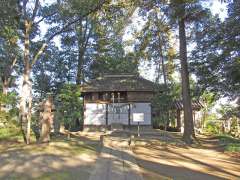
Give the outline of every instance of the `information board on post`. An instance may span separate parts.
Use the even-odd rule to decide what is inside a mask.
[[[144,113],[133,113],[133,122],[144,122]]]
[[[144,113],[133,113],[133,122],[137,122],[138,124],[138,136],[140,136],[140,131],[139,128],[140,130],[139,125],[140,122],[144,122]]]

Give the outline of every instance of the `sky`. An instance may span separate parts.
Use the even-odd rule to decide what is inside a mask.
[[[218,14],[221,20],[225,20],[223,19],[227,17],[227,10],[226,3],[222,3],[218,0],[207,0],[203,5],[204,7],[209,8],[213,14],[214,15]],[[128,25],[130,26],[126,28],[125,33],[123,37],[123,41],[128,41],[132,39],[133,38],[131,29],[139,31],[141,31],[142,28],[145,23],[141,17],[139,17],[136,10],[132,17],[132,24]],[[156,67],[152,64],[146,61],[143,62],[142,61],[139,67],[139,71],[140,75],[149,80],[154,81],[155,77],[155,71]],[[133,46],[129,46],[124,49],[127,51],[133,51]],[[179,76],[176,72],[174,75],[174,77],[176,77],[177,82],[179,79],[180,81]],[[192,46],[193,48],[193,45],[189,44],[187,49],[191,49]],[[178,41],[175,37],[175,41],[174,43],[178,44]],[[178,47],[175,48],[178,49]],[[193,78],[195,78],[194,75]],[[176,33],[178,32],[173,32]]]
[[[210,6],[211,11],[215,16],[217,13],[222,20],[227,17],[227,9],[226,5],[228,4],[224,3],[221,3],[220,0],[211,0],[213,1],[209,3],[209,8]]]

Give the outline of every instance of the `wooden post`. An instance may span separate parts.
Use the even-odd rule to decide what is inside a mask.
[[[180,130],[181,128],[181,111],[179,110],[177,110],[177,129]]]
[[[106,126],[108,126],[108,104],[106,104]]]
[[[195,111],[193,111],[193,129],[195,127],[195,123],[196,123],[195,119],[196,113],[195,115]]]
[[[129,104],[128,113],[128,125],[130,129],[131,121],[131,104]]]
[[[236,131],[235,135],[236,137],[240,137],[240,130],[239,123],[239,119],[240,118],[236,117],[236,123],[237,123],[236,127]]]
[[[85,96],[84,94],[83,101],[83,111],[81,112],[83,112],[82,116],[83,120],[82,126],[82,130],[84,130],[84,126],[85,116],[85,108],[86,110],[85,105]]]
[[[140,133],[139,122],[138,123],[138,137],[140,137]]]

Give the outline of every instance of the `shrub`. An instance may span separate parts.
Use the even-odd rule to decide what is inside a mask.
[[[220,143],[220,144],[225,146],[225,151],[234,152],[240,152],[240,140],[239,138],[235,138],[227,134],[223,134],[216,137],[219,139]]]
[[[221,129],[221,122],[214,120],[210,120],[206,122],[205,126],[205,130],[209,133],[215,134],[219,134]]]
[[[0,128],[0,140],[17,140],[22,138],[20,128],[19,128],[14,124],[7,124],[4,128]]]
[[[61,120],[64,124],[65,128],[69,129],[70,130],[75,129],[73,130],[80,129],[80,127],[75,127],[78,125],[78,126],[80,125],[75,122],[80,121],[78,122],[82,121],[83,117],[82,116],[82,99],[80,99],[81,92],[79,87],[73,84],[66,84],[62,89],[57,98],[58,98],[59,103],[58,108],[59,111],[58,114],[63,116]]]
[[[231,143],[227,145],[225,149],[225,151],[234,152],[240,152],[240,143]]]

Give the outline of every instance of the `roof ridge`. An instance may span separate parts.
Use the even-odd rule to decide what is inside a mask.
[[[94,79],[92,79],[89,83],[85,83],[85,86],[83,86],[82,92],[91,92],[110,91],[154,91],[155,87],[155,83],[140,76],[136,74],[106,74]]]
[[[101,77],[134,77],[138,75],[132,74],[105,74]]]

